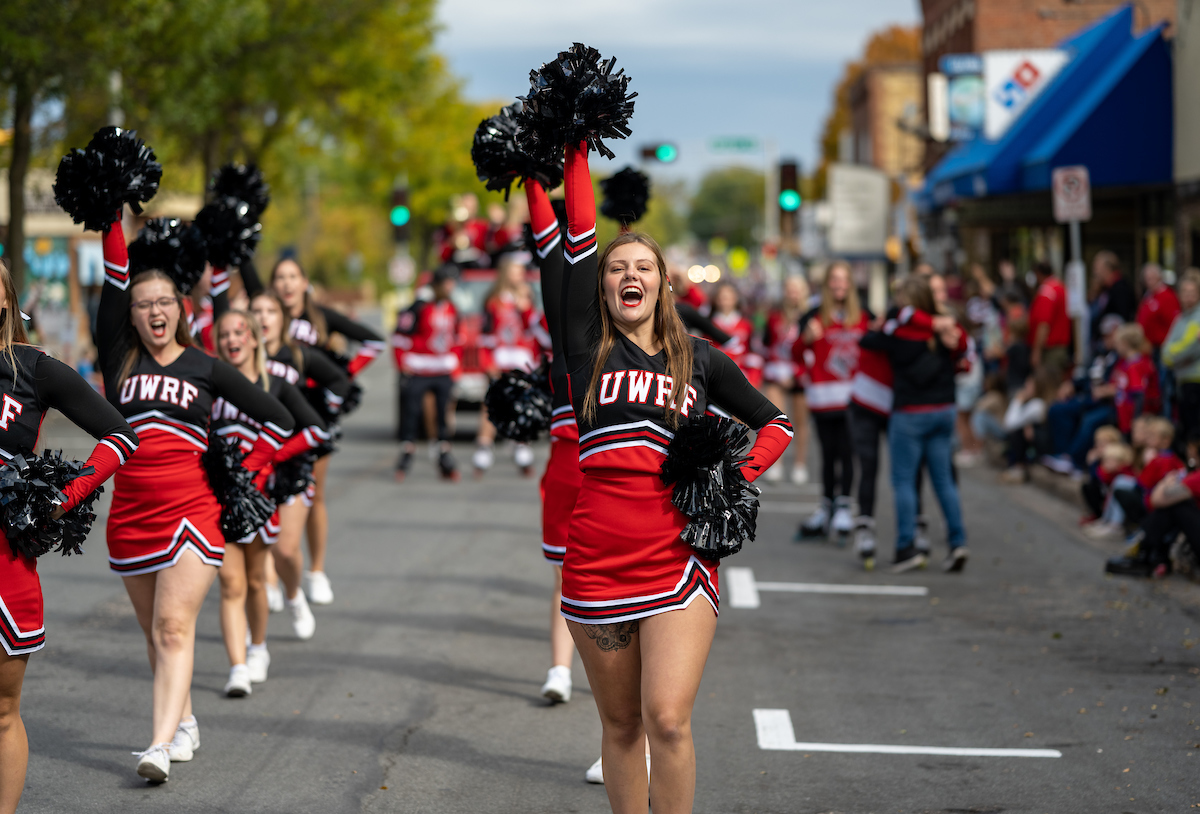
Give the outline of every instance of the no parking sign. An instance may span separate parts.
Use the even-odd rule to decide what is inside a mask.
[[[1078,165],[1057,168],[1053,170],[1052,179],[1053,205],[1055,220],[1060,223],[1068,223],[1073,221],[1086,222],[1092,218],[1092,212],[1089,174],[1086,166]]]

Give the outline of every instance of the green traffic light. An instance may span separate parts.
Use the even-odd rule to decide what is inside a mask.
[[[411,211],[407,206],[401,205],[397,205],[392,208],[390,212],[390,222],[397,227],[401,227],[409,223],[411,216]]]
[[[655,150],[655,156],[658,161],[664,163],[670,163],[674,161],[678,158],[678,150],[674,145],[665,143],[657,146]]]
[[[782,190],[779,196],[779,204],[782,210],[789,212],[793,212],[799,209],[802,199],[797,190]]]

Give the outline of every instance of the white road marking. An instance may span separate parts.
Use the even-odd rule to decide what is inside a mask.
[[[753,711],[759,748],[763,750],[873,754],[924,755],[982,757],[1061,758],[1062,752],[1052,749],[977,748],[918,746],[875,744],[845,744],[797,742],[789,711],[785,709],[754,709]]]
[[[778,592],[852,595],[912,596],[927,596],[930,590],[924,586],[802,583],[780,582],[757,582],[752,568],[731,566],[722,570],[722,581],[727,591],[730,607],[751,609],[760,607],[760,593],[765,591]]]

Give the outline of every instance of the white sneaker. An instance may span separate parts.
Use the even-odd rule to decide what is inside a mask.
[[[315,620],[309,607],[303,591],[298,591],[295,599],[285,600],[291,614],[293,626],[297,638],[304,640],[311,639],[315,632]]]
[[[171,762],[187,762],[193,759],[195,751],[199,749],[200,743],[198,724],[194,715],[181,720],[173,739],[169,746],[168,754]]]
[[[769,468],[764,475],[767,482],[775,483],[779,483],[783,481],[785,475],[784,466],[778,461]]]
[[[570,700],[572,688],[571,669],[565,666],[553,666],[548,672],[546,681],[541,690],[541,695],[554,703],[565,703]]]
[[[791,480],[794,485],[803,485],[809,483],[809,474],[806,465],[796,465],[793,469],[791,475]]]
[[[310,603],[317,605],[328,605],[333,603],[334,595],[328,578],[323,571],[309,571],[304,573],[304,590]]]
[[[526,444],[518,444],[514,447],[513,456],[514,463],[520,468],[525,469],[533,466],[535,460],[535,456],[531,447]]]
[[[585,778],[588,783],[599,784],[604,784],[602,765],[602,758],[598,758],[585,773]]]
[[[475,469],[482,472],[491,468],[494,461],[494,455],[492,447],[488,446],[477,446],[472,456],[472,463]]]
[[[249,678],[252,683],[264,683],[267,679],[271,658],[265,644],[258,646],[251,645],[247,652],[246,664],[249,674]]]
[[[142,752],[131,753],[139,758],[136,770],[138,775],[153,783],[160,783],[168,781],[170,768],[169,743],[161,743],[152,746]]]
[[[246,664],[239,664],[233,666],[230,671],[230,675],[224,690],[226,696],[232,698],[240,698],[248,696],[252,693],[251,681],[248,668]]]
[[[269,612],[274,613],[279,613],[284,611],[284,595],[282,590],[276,585],[268,583],[266,587],[267,601]]]
[[[854,526],[853,518],[850,509],[850,498],[840,497],[835,500],[835,510],[830,524],[832,532],[839,535],[848,535],[853,530]]]

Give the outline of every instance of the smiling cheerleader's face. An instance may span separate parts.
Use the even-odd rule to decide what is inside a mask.
[[[239,367],[249,359],[253,358],[253,354],[257,351],[257,343],[249,326],[242,316],[234,314],[221,319],[218,329],[218,349],[221,357],[234,366]]]
[[[620,328],[628,330],[654,318],[662,279],[654,253],[650,248],[640,243],[633,242],[619,246],[609,254],[602,280],[602,288],[605,302],[615,324]]]
[[[131,320],[145,348],[151,352],[168,347],[174,342],[179,321],[182,317],[182,306],[173,287],[168,281],[160,279],[152,279],[133,286],[131,290]]]
[[[276,301],[268,296],[255,297],[251,304],[251,312],[258,321],[264,338],[268,345],[273,342],[282,340],[283,315]]]

